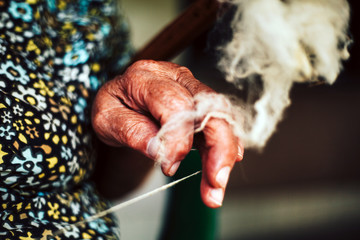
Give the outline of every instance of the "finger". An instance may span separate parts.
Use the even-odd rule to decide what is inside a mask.
[[[226,121],[218,119],[211,119],[206,125],[203,136],[203,141],[200,143],[195,141],[195,145],[201,149],[203,162],[203,175],[201,185],[201,195],[205,204],[213,208],[221,206],[229,176],[235,162],[240,161],[243,159],[244,148],[241,140],[234,136],[232,129]],[[194,96],[200,93],[215,93],[214,91],[205,85],[198,81],[193,81],[194,77],[188,69],[184,67],[178,67],[177,70],[176,80],[183,86],[188,89],[190,93]],[[220,96],[219,95],[214,99],[219,103],[215,108],[220,107],[219,111],[221,112],[229,110],[229,103]],[[204,96],[215,96],[211,94],[212,95],[203,95],[196,100],[202,101]],[[231,116],[230,112],[228,115]]]
[[[122,146],[128,146],[143,153],[145,155],[151,158],[155,158],[152,154],[148,152],[148,142],[155,137],[159,129],[159,127],[151,118],[130,109],[121,103],[118,99],[113,96],[108,94],[105,89],[100,89],[94,102],[92,114],[92,124],[95,131],[99,138],[105,143],[111,146],[119,147]]]
[[[203,166],[203,175],[201,185],[201,195],[205,204],[213,208],[221,206],[229,176],[235,162],[243,159],[244,148],[242,142],[233,134],[232,129],[226,121],[218,119],[211,119],[206,125],[203,136],[203,141],[195,143],[199,148],[202,154]],[[184,67],[178,67],[177,70],[176,80],[187,89],[194,96],[200,93],[215,93],[214,91],[205,85],[198,81],[193,81],[194,77],[188,69]],[[227,101],[218,96],[216,98],[220,105],[225,107],[219,109],[220,112],[227,111],[229,107]]]
[[[243,145],[241,140],[238,137],[238,151],[237,153],[236,162],[239,162],[243,160],[244,154],[244,145]]]
[[[162,170],[167,175],[173,175],[179,166],[181,160],[184,159],[187,154],[190,150],[193,142],[194,124],[193,118],[187,114],[185,114],[194,110],[194,103],[191,93],[184,87],[174,80],[170,70],[156,64],[150,64],[146,63],[146,74],[145,83],[143,83],[142,96],[135,99],[139,106],[145,106],[144,110],[149,111],[154,118],[161,124],[161,130],[163,134],[159,134],[161,139],[156,139],[161,141],[162,148],[160,153],[165,157],[160,156]],[[133,94],[133,96],[141,96],[138,94]],[[140,79],[139,77],[135,77],[136,79]]]
[[[200,149],[203,163],[203,171],[201,187],[201,195],[204,202],[207,206],[215,208],[222,205],[225,189],[228,182],[229,176],[237,157],[238,151],[238,143],[237,138],[233,135],[232,130],[228,123],[224,120],[211,118],[203,131],[204,135],[204,146]]]
[[[101,114],[97,114],[93,119],[93,125],[96,133],[102,141],[109,145],[118,147],[121,146],[127,146],[136,150],[142,153],[146,156],[152,159],[156,159],[160,148],[160,142],[157,136],[160,127],[153,121],[153,119],[130,109],[123,105],[116,103],[116,99],[112,97],[112,100],[98,101],[93,105],[111,105],[117,107],[108,108],[107,111],[102,111]],[[168,175],[174,175],[180,164],[179,160],[172,165],[170,166],[163,165],[163,171]],[[182,157],[180,152],[178,153],[180,160],[183,159],[186,154],[185,152]],[[170,143],[168,148],[173,149]],[[166,169],[167,166],[170,169]],[[186,149],[185,151],[190,151]]]
[[[175,125],[167,124],[171,122],[176,123],[176,117],[187,115],[181,113],[193,111],[194,107],[193,99],[191,93],[184,87],[173,79],[175,75],[168,69],[151,61],[140,61],[129,68],[126,72],[123,77],[116,79],[114,85],[117,87],[108,87],[109,94],[119,101],[129,109],[144,115],[150,115],[153,120],[161,126],[166,128],[166,132],[162,135],[162,139],[152,139],[148,140],[148,151],[157,148],[152,145],[164,145],[166,150],[164,155],[166,160],[161,163],[163,171],[166,175],[173,175],[182,160],[190,150],[192,145],[194,128],[194,122],[191,117],[188,121],[178,120],[179,124]],[[131,118],[127,118],[119,125],[126,125],[126,122],[133,122]],[[132,137],[128,137],[126,141],[131,141]]]

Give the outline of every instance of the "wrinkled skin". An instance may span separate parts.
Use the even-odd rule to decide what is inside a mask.
[[[158,149],[158,142],[153,140],[161,125],[165,124],[174,114],[186,110],[194,110],[193,96],[200,92],[214,92],[210,88],[198,81],[187,68],[168,62],[159,62],[148,60],[143,60],[135,63],[127,69],[125,73],[106,83],[99,91],[94,102],[92,112],[92,121],[94,129],[100,140],[109,145],[115,147],[127,146],[134,149],[155,160]],[[202,157],[203,171],[201,185],[201,197],[206,205],[213,208],[221,206],[229,174],[236,161],[241,161],[243,150],[240,142],[233,134],[230,126],[224,120],[212,118],[208,121],[201,137],[194,138],[194,134],[187,135],[190,132],[194,133],[194,123],[186,123],[181,129],[168,133],[167,139],[173,140],[166,143],[168,161],[162,163],[161,167],[164,174],[168,176],[175,174],[180,162],[192,148],[193,144],[199,149]]]

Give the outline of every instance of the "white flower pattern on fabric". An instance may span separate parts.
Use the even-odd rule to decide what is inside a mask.
[[[43,160],[43,156],[40,152],[34,153],[30,147],[26,147],[28,148],[23,149],[20,156],[14,156],[14,157],[11,162],[15,165],[18,165],[16,172],[18,172],[24,175],[29,174],[35,175],[40,174],[42,170],[40,166],[39,165]]]
[[[6,63],[5,64],[1,64],[0,70],[0,74],[5,74],[7,78],[14,81],[18,81],[23,84],[26,84],[30,81],[29,76],[27,76],[26,71],[20,65],[16,65],[11,61],[6,61]]]
[[[45,130],[50,130],[54,132],[56,132],[58,127],[60,126],[60,120],[53,117],[54,116],[50,113],[44,113],[46,114],[42,114],[41,118],[45,121],[44,126]]]

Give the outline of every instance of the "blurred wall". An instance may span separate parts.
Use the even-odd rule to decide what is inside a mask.
[[[131,28],[131,35],[133,42],[135,48],[138,49],[142,47],[156,34],[167,24],[173,20],[177,13],[176,0],[120,0],[125,13],[129,20]]]

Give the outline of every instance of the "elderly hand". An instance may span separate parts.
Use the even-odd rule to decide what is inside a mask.
[[[112,146],[128,146],[141,152],[148,157],[155,159],[159,148],[159,143],[155,137],[162,125],[168,122],[171,117],[180,112],[194,109],[193,95],[202,92],[214,92],[195,78],[188,69],[172,63],[143,60],[137,62],[130,66],[124,74],[108,82],[99,90],[94,103],[92,113],[92,121],[94,129],[99,138],[105,143]],[[202,156],[203,171],[201,185],[201,196],[206,205],[213,208],[221,206],[230,172],[235,162],[241,160],[243,150],[239,141],[234,135],[228,123],[221,119],[211,118],[203,130],[202,138],[196,144]],[[180,128],[168,133],[166,145],[167,153],[166,157],[167,161],[161,164],[163,173],[169,176],[174,175],[181,161],[192,148],[194,139],[194,122],[186,123]]]

